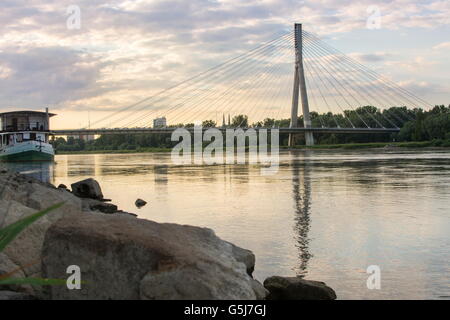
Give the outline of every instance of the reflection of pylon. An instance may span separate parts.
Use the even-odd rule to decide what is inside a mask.
[[[228,114],[228,126],[231,126],[231,121],[230,114]]]
[[[223,118],[222,127],[225,127],[226,125],[225,120],[225,116],[223,113]]]

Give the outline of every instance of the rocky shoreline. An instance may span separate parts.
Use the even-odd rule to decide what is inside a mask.
[[[135,214],[122,211],[103,196],[100,186],[95,180],[89,179],[73,184],[70,191],[64,184],[57,187],[10,171],[0,170],[0,229],[24,217],[63,201],[63,206],[41,218],[24,231],[0,253],[0,277],[15,271],[12,277],[42,277],[54,279],[66,279],[71,275],[67,273],[67,268],[74,265],[80,268],[82,282],[81,289],[70,290],[66,285],[46,286],[16,285],[0,286],[0,300],[55,299],[140,299],[145,300],[174,299],[205,300],[215,299],[224,300],[303,299],[325,300],[336,299],[336,293],[322,282],[310,281],[294,277],[270,277],[262,284],[252,277],[256,259],[253,253],[221,239],[210,229],[191,226],[156,222],[138,218]]]

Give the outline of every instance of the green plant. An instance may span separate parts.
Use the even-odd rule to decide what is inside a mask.
[[[41,211],[26,217],[10,225],[0,229],[0,253],[5,249],[7,245],[11,243],[23,230],[40,218],[49,213],[61,207],[65,203],[59,203],[52,206]],[[0,285],[18,285],[22,284],[39,285],[56,285],[65,284],[67,280],[55,279],[31,278],[12,278],[11,276],[21,270],[21,267],[8,273],[4,275],[0,276]]]

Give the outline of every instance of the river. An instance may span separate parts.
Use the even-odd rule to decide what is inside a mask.
[[[139,217],[157,221],[204,226],[214,229],[218,236],[253,251],[257,258],[255,277],[260,280],[272,275],[303,276],[308,279],[324,281],[336,291],[339,299],[450,299],[450,151],[402,151],[376,150],[340,151],[282,151],[278,173],[271,175],[262,175],[258,165],[173,166],[169,153],[84,155],[57,155],[55,164],[8,164],[14,169],[53,183],[69,185],[74,182],[89,177],[97,179],[101,184],[105,197],[109,198],[123,210],[137,213]],[[379,266],[381,274],[381,288],[369,290],[366,283],[369,276],[366,269],[372,265]],[[138,197],[148,201],[147,206],[137,210],[134,203]]]

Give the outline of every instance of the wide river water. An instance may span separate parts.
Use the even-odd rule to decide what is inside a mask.
[[[336,290],[339,299],[450,299],[450,151],[394,151],[382,150],[360,151],[334,151],[281,152],[279,172],[272,175],[262,175],[259,165],[173,166],[169,153],[82,155],[58,155],[55,164],[9,164],[12,168],[57,184],[69,184],[91,176],[100,182],[105,197],[109,198],[123,210],[137,213],[142,218],[163,222],[197,225],[214,229],[219,237],[253,251],[257,258],[255,277],[261,281],[270,275],[303,276],[307,279],[323,281]],[[366,269],[372,265],[379,266],[381,273],[381,288],[369,290],[366,283],[369,276]],[[137,210],[134,203],[138,197],[148,201],[147,206]]]

